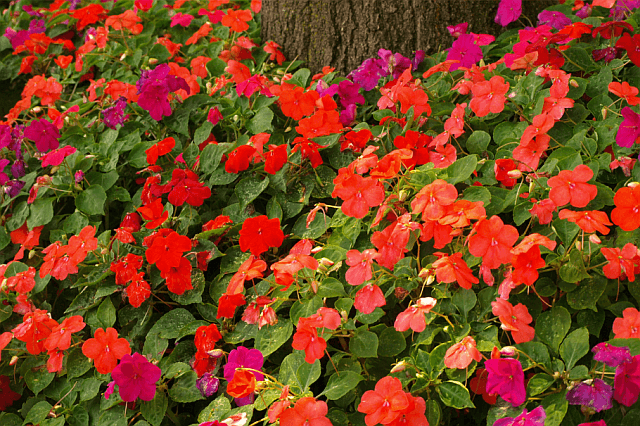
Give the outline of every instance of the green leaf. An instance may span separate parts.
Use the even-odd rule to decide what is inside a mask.
[[[579,226],[566,220],[562,219],[557,219],[551,222],[551,226],[554,231],[562,241],[566,245],[570,244],[573,239],[578,233],[580,229]]]
[[[38,199],[31,205],[30,209],[30,213],[29,217],[27,221],[27,226],[31,229],[35,228],[35,227],[48,224],[52,219],[54,214],[53,207],[53,202],[54,198],[48,197],[50,198]]]
[[[318,212],[313,221],[309,224],[308,228],[306,224],[307,220],[307,215],[300,215],[293,227],[292,232],[295,235],[301,238],[312,239],[316,239],[322,236],[326,231],[330,221],[322,212]]]
[[[559,426],[564,418],[568,408],[568,402],[566,399],[566,390],[562,391],[562,392],[549,395],[542,400],[542,405],[547,415],[545,422],[545,426]]]
[[[210,121],[205,121],[194,133],[194,137],[193,141],[195,145],[198,145],[205,141],[211,135],[211,131],[213,127]],[[208,144],[211,145],[216,145],[214,144]]]
[[[336,279],[331,277],[325,279],[319,284],[317,296],[324,298],[337,297],[341,297],[346,296],[343,283]]]
[[[90,359],[85,356],[82,352],[80,348],[75,348],[69,352],[67,360],[67,375],[68,379],[79,377],[86,373],[92,367],[92,363]]]
[[[181,403],[193,402],[204,398],[196,386],[197,374],[193,371],[187,371],[175,381],[169,390],[169,396],[175,401]]]
[[[98,320],[104,329],[111,327],[115,324],[116,318],[116,311],[111,299],[107,297],[102,302],[98,308],[97,315]]]
[[[476,169],[477,165],[477,159],[475,155],[469,155],[461,158],[456,161],[451,165],[445,171],[447,177],[446,181],[452,184],[456,184],[465,180],[469,178]]]
[[[378,342],[378,338],[376,334],[370,331],[363,329],[358,329],[355,335],[350,339],[349,346],[351,352],[356,356],[362,358],[366,358],[368,357],[373,358],[377,357]]]
[[[179,295],[172,293],[169,294],[171,299],[183,306],[196,303],[202,303],[202,295],[205,289],[205,281],[204,274],[199,270],[195,270],[192,274],[192,290],[187,290],[181,295]]]
[[[10,236],[7,232],[4,226],[0,226],[0,250],[4,249],[11,241]]]
[[[553,377],[545,373],[538,373],[531,378],[528,382],[526,391],[528,396],[534,396],[539,394],[543,392],[549,388],[555,381]]]
[[[567,60],[564,65],[563,69],[569,72],[580,71],[588,71],[592,69],[596,66],[591,56],[585,49],[578,47],[573,46],[563,52],[564,56],[566,56]],[[546,426],[551,426],[547,424],[546,424]]]
[[[55,376],[55,373],[48,373],[45,363],[41,365],[28,369],[24,377],[27,386],[36,396],[52,382]]]
[[[39,424],[44,421],[53,407],[51,404],[45,401],[40,401],[31,407],[27,413],[23,424]]]
[[[306,362],[299,366],[296,372],[296,376],[299,383],[303,386],[302,392],[308,391],[310,387],[313,383],[317,381],[321,374],[321,365],[319,360],[315,360],[314,364],[310,364]]]
[[[239,181],[234,189],[240,203],[240,209],[243,210],[246,206],[257,198],[268,186],[269,182],[269,178],[260,179],[256,177],[249,177]]]
[[[560,355],[565,362],[566,368],[567,371],[571,370],[578,360],[580,359],[588,353],[590,348],[589,339],[589,333],[586,327],[583,327],[572,332],[566,337],[559,350]]]
[[[88,426],[90,418],[88,413],[84,407],[77,404],[73,409],[71,415],[66,419],[69,426]]]
[[[471,401],[469,391],[462,383],[455,381],[447,381],[438,385],[436,388],[441,400],[446,405],[458,409],[471,408],[475,408],[475,406]]]
[[[254,342],[254,347],[262,352],[263,356],[266,357],[274,352],[284,344],[291,336],[293,332],[293,326],[290,320],[279,318],[279,322],[277,324],[263,328],[257,335]]]
[[[472,133],[469,137],[466,143],[467,149],[471,154],[481,154],[485,152],[491,140],[491,136],[487,133],[481,130],[477,130]]]
[[[590,309],[597,312],[596,303],[605,291],[607,286],[608,280],[604,277],[594,273],[589,279],[582,280],[577,288],[566,295],[568,305],[572,308],[577,310]]]
[[[387,327],[381,332],[379,337],[378,356],[383,357],[393,357],[404,351],[406,347],[406,340],[403,334],[397,331],[392,327]]]
[[[105,190],[101,187],[97,185],[94,185],[81,192],[75,199],[76,207],[79,210],[89,215],[104,214],[104,205],[107,198]]]
[[[570,254],[569,262],[563,265],[560,269],[560,278],[565,281],[571,283],[576,283],[591,277],[587,272],[584,264],[581,251],[577,250],[572,250]]]
[[[549,345],[553,350],[557,352],[560,345],[571,326],[571,317],[568,311],[564,307],[556,306],[542,313],[537,320],[535,330],[538,338]]]
[[[256,134],[273,130],[271,125],[274,115],[273,111],[268,107],[264,107],[259,109],[253,118],[247,123],[246,127],[251,133]]]
[[[152,401],[141,401],[140,410],[142,415],[147,421],[149,423],[154,426],[159,426],[162,421],[165,417],[165,415],[168,405],[168,399],[164,391],[160,390],[156,390],[156,393]]]
[[[357,386],[360,381],[365,380],[361,375],[349,370],[345,370],[338,373],[334,373],[329,379],[324,391],[320,394],[318,396],[324,395],[328,400],[336,400],[342,397]]]
[[[224,419],[227,414],[231,409],[231,404],[228,398],[224,395],[220,395],[220,396],[210,403],[206,408],[202,410],[198,416],[198,423],[209,422]]]
[[[194,316],[187,310],[183,308],[178,308],[170,311],[163,315],[154,325],[151,329],[148,334],[158,334],[161,338],[173,339],[178,337],[179,333],[182,328],[195,320]]]
[[[463,315],[466,319],[467,314],[476,305],[477,301],[477,296],[473,290],[468,290],[461,288],[453,295],[452,301],[453,303]]]
[[[200,161],[200,166],[202,170],[205,174],[210,174],[214,172],[217,168],[226,149],[223,145],[209,144],[203,149],[201,154]]]

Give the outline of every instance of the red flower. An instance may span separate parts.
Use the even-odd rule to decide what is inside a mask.
[[[127,287],[125,291],[129,299],[129,303],[135,308],[140,307],[143,302],[151,295],[150,286],[143,278],[144,274],[145,273],[141,272],[134,275],[131,279],[131,283]]]
[[[312,245],[309,240],[304,239],[300,241],[290,250],[290,254],[283,259],[271,265],[270,269],[274,271],[274,275],[276,283],[285,287],[280,291],[286,291],[294,281],[294,275],[304,267],[315,271],[318,267],[318,261],[314,258],[310,256]]]
[[[328,409],[326,402],[316,400],[312,397],[304,397],[296,402],[295,406],[284,410],[278,417],[281,426],[332,426],[331,422],[326,416]]]
[[[532,318],[525,305],[521,304],[514,306],[506,300],[499,298],[492,303],[492,311],[494,315],[498,316],[502,324],[501,328],[512,332],[512,337],[516,343],[524,343],[533,340],[536,331],[532,327],[528,325],[532,322]]]
[[[292,347],[297,350],[305,350],[305,361],[310,364],[313,364],[317,359],[321,359],[327,346],[325,339],[318,336],[317,328],[317,324],[312,324],[315,320],[310,321],[306,318],[300,318],[298,323],[296,332],[293,337]]]
[[[443,253],[436,252],[435,254],[440,258],[433,263],[433,265],[436,269],[436,277],[439,282],[449,283],[456,282],[463,288],[468,290],[471,289],[473,284],[479,284],[479,279],[475,277],[465,261],[462,258],[462,253],[458,252],[450,256]]]
[[[552,116],[548,114],[539,114],[534,117],[531,125],[526,128],[521,138],[520,142],[520,146],[526,146],[535,138],[545,135],[552,128],[554,124],[554,120]]]
[[[362,129],[358,131],[351,131],[345,134],[344,138],[341,144],[340,150],[343,151],[346,149],[350,149],[355,152],[361,152],[366,146],[369,141],[372,140],[373,136],[370,130],[366,129]],[[402,136],[398,136],[397,138]]]
[[[413,105],[414,111],[414,118],[418,117],[425,111],[427,116],[431,115],[432,110],[428,103],[428,96],[422,89],[405,86],[398,89],[397,94],[397,99],[401,105],[400,113],[406,114]]]
[[[196,331],[194,343],[198,351],[207,353],[215,349],[215,343],[223,338],[215,324],[211,324],[208,326],[200,326]]]
[[[469,105],[472,111],[479,117],[483,117],[491,113],[499,113],[503,111],[506,100],[505,95],[509,89],[509,83],[504,81],[504,78],[500,76],[494,76],[488,81],[483,81],[473,85],[472,90],[473,97]]]
[[[269,145],[269,151],[264,154],[264,159],[265,163],[264,168],[265,172],[274,175],[286,164],[288,156],[287,151],[287,144],[277,146],[275,145]]]
[[[211,190],[202,183],[198,181],[198,176],[190,170],[174,169],[172,173],[172,179],[166,185],[158,186],[156,190],[162,193],[169,192],[168,201],[175,206],[181,206],[186,202],[190,205],[196,207],[202,205],[205,199],[211,197]]]
[[[304,93],[304,88],[292,85],[288,83],[284,83],[280,86],[279,101],[281,109],[284,115],[298,121],[304,117],[314,114],[316,102],[319,98],[318,91],[312,90]]]
[[[397,331],[402,332],[406,331],[410,328],[415,332],[421,332],[425,330],[426,324],[425,314],[429,313],[437,303],[436,299],[429,297],[418,299],[415,305],[410,306],[404,311],[397,316],[393,326]]]
[[[247,280],[252,280],[256,278],[263,278],[263,273],[267,267],[266,263],[264,261],[257,258],[252,255],[244,262],[242,264],[238,270],[232,277],[227,287],[226,293],[231,294],[235,294],[242,293],[244,289],[244,282]]]
[[[193,289],[191,277],[192,266],[189,260],[185,257],[181,257],[177,266],[172,266],[164,270],[161,269],[161,277],[166,279],[167,288],[171,292],[178,295],[182,295],[185,291]]]
[[[248,21],[251,21],[252,18],[250,10],[239,10],[235,11],[232,9],[227,9],[227,13],[220,22],[224,26],[229,27],[231,31],[239,33],[249,29]]]
[[[497,180],[506,187],[509,188],[513,187],[516,184],[517,180],[512,178],[507,173],[511,171],[517,169],[516,165],[514,161],[510,159],[497,159],[494,166],[495,176],[496,180]]]
[[[218,303],[217,318],[233,318],[236,308],[245,304],[246,302],[245,297],[242,293],[236,294],[228,294],[224,293],[219,299]]]
[[[93,226],[85,226],[77,236],[72,236],[69,240],[67,247],[67,254],[72,262],[76,264],[82,262],[86,257],[88,253],[97,249],[98,240],[94,236],[97,229]]]
[[[636,338],[640,338],[640,312],[634,308],[626,308],[623,312],[623,318],[615,318],[613,325],[612,330],[616,339]]]
[[[531,248],[527,251],[514,256],[512,262],[514,269],[512,273],[512,280],[517,283],[522,283],[528,286],[533,285],[539,276],[538,269],[542,268],[546,265],[544,259],[542,259],[539,247],[536,245]]]
[[[549,198],[558,206],[562,206],[568,203],[575,207],[581,208],[587,206],[588,203],[596,197],[597,193],[597,186],[587,183],[593,176],[593,172],[587,165],[579,165],[573,170],[562,170],[558,175],[548,179],[547,183],[551,187]]]
[[[65,69],[70,65],[73,60],[73,56],[71,55],[59,55],[54,61],[55,63],[63,69]]]
[[[640,253],[637,247],[630,243],[626,243],[622,250],[618,248],[603,248],[600,250],[609,263],[603,267],[603,272],[608,279],[623,279],[626,277],[629,281],[634,282],[636,270],[640,265]]]
[[[377,256],[377,253],[375,249],[366,249],[361,253],[356,250],[349,250],[346,254],[347,258],[345,263],[350,267],[346,273],[345,276],[346,281],[351,285],[357,286],[372,278],[372,265]]]
[[[161,225],[168,217],[168,211],[164,211],[164,207],[160,199],[156,199],[156,200],[146,205],[137,208],[138,213],[139,212],[143,219],[149,221],[145,226],[146,229],[154,229]]]
[[[31,291],[35,286],[35,277],[36,271],[34,267],[29,267],[27,271],[20,272],[13,277],[8,278],[6,284],[9,290],[13,290],[20,294],[25,294]]]
[[[539,222],[541,225],[548,224],[552,221],[553,215],[554,210],[555,211],[556,207],[555,203],[549,198],[539,201],[533,198],[530,201],[535,204],[529,211],[533,217],[537,217]]]
[[[454,203],[458,196],[458,192],[454,185],[448,183],[440,178],[431,183],[421,189],[411,203],[412,211],[415,215],[422,213],[423,220],[438,220],[446,213],[446,207]]]
[[[386,425],[392,422],[398,417],[410,406],[408,396],[402,389],[402,385],[399,379],[387,376],[378,381],[374,390],[369,390],[364,393],[358,406],[358,411],[365,414],[365,422],[367,426],[372,426],[380,424]]]
[[[482,356],[477,349],[475,340],[470,336],[466,336],[463,340],[450,347],[446,352],[444,359],[444,363],[447,368],[456,369],[466,369],[471,364],[472,360],[479,362],[482,360]]]
[[[344,201],[341,207],[342,211],[345,215],[359,219],[364,218],[368,213],[370,208],[378,206],[384,201],[385,195],[384,188],[378,180],[370,177],[364,178],[358,174],[352,174],[346,179],[341,179],[337,176],[334,180],[335,187],[331,197],[339,197]]]
[[[23,322],[12,330],[15,338],[26,343],[26,348],[29,353],[33,355],[37,355],[44,351],[45,340],[48,338],[54,328],[58,326],[58,322],[52,319],[45,310],[38,309],[33,312],[25,314],[23,318]]]
[[[97,371],[101,374],[108,374],[117,366],[117,360],[121,359],[126,354],[130,354],[131,350],[129,342],[123,338],[118,338],[118,332],[113,328],[110,327],[105,330],[98,328],[95,332],[94,337],[89,339],[83,344],[82,349],[83,354],[88,358],[93,360]]]
[[[625,231],[633,231],[639,227],[640,227],[640,185],[632,187],[623,187],[618,190],[614,197],[614,202],[616,206],[611,213],[611,218],[613,222]]]
[[[505,225],[500,217],[496,215],[478,222],[475,227],[475,234],[469,238],[469,252],[474,256],[483,258],[483,264],[492,269],[498,268],[502,264],[511,262],[511,249],[519,236],[517,229],[510,225]]]
[[[13,338],[13,333],[9,332],[5,332],[1,334],[0,335],[0,361],[1,359],[1,352],[10,342]]]
[[[30,250],[37,246],[39,242],[40,235],[44,226],[39,226],[29,230],[26,221],[21,227],[15,230],[10,232],[11,242],[14,244],[20,244],[21,246],[18,252],[14,257],[14,260],[19,260],[23,258],[25,249]]]
[[[410,214],[406,213],[382,231],[378,231],[374,232],[370,240],[378,250],[378,256],[376,260],[379,265],[393,269],[395,264],[402,258],[407,250],[406,247],[409,241],[412,231],[420,229],[420,225],[416,222],[412,222]]]
[[[364,314],[368,314],[372,313],[376,307],[386,306],[386,301],[384,295],[379,287],[376,285],[367,284],[357,292],[355,297],[354,306],[358,311]]]
[[[610,231],[607,225],[611,226],[612,224],[608,219],[606,212],[596,211],[580,211],[578,212],[564,209],[559,212],[559,218],[568,220],[570,222],[576,223],[585,233],[594,233],[598,231],[604,235],[607,235]]]
[[[256,378],[253,372],[245,370],[237,370],[234,374],[233,379],[228,383],[227,390],[228,394],[235,398],[242,398],[251,395],[255,391],[256,385]]]
[[[323,161],[318,149],[326,147],[315,142],[310,140],[306,137],[297,137],[292,142],[293,146],[292,153],[300,151],[303,159],[309,159],[313,168],[317,167],[323,163]]]
[[[469,383],[470,385],[469,389],[476,395],[481,395],[484,401],[491,405],[495,404],[497,400],[497,394],[488,394],[486,391],[486,387],[488,374],[484,368],[479,368],[476,370],[476,374]]]
[[[279,64],[277,65],[282,65],[285,59],[284,54],[279,50],[280,46],[276,43],[272,41],[268,41],[263,48],[266,53],[270,54],[269,60],[274,61],[274,60]]]
[[[284,240],[284,234],[280,227],[280,218],[269,219],[264,215],[246,219],[243,223],[241,230],[239,231],[240,237],[239,241],[240,247],[243,252],[250,251],[255,257],[267,251],[269,247],[280,247]]]
[[[335,133],[339,133],[343,127],[340,121],[340,115],[338,111],[321,109],[316,111],[312,116],[303,119],[299,121],[299,125],[296,127],[296,131],[306,139],[329,135]],[[335,109],[337,106],[335,102],[331,101],[335,105]],[[326,99],[329,96],[325,96]]]
[[[51,333],[44,342],[44,348],[49,351],[56,349],[65,350],[69,348],[71,344],[71,334],[82,330],[86,326],[81,315],[76,315],[65,319],[62,323],[53,328]]]
[[[116,274],[115,281],[117,285],[124,285],[131,281],[138,271],[142,266],[143,260],[142,256],[139,256],[129,252],[125,257],[118,261],[111,263],[110,270]]]
[[[255,154],[256,148],[252,146],[248,145],[241,145],[235,149],[230,153],[227,161],[225,164],[225,169],[228,173],[232,173],[236,174],[249,168],[250,158]]]
[[[152,245],[146,250],[145,254],[147,261],[151,264],[155,264],[162,271],[169,271],[170,268],[175,268],[182,267],[182,254],[192,248],[191,241],[188,237],[181,235],[172,230],[167,236],[156,236],[153,241]]]
[[[98,4],[91,4],[87,6],[76,10],[71,12],[70,15],[73,18],[79,20],[76,24],[78,31],[80,31],[86,26],[97,22],[105,16],[108,11]]]
[[[613,82],[609,84],[608,88],[610,92],[626,100],[629,105],[632,106],[640,104],[640,99],[636,96],[640,92],[639,89],[633,86],[630,86],[628,82],[624,82],[620,83],[616,82]]]
[[[625,32],[620,39],[617,40],[615,47],[624,49],[627,53],[629,58],[636,66],[640,66],[640,34],[636,34],[632,36]]]
[[[9,387],[10,381],[9,377],[0,374],[0,412],[5,411],[9,407],[16,401],[18,401],[21,397],[21,395],[15,392]]]
[[[147,158],[147,163],[150,165],[155,165],[159,157],[170,153],[175,146],[175,139],[172,137],[168,137],[153,145],[145,151]]]

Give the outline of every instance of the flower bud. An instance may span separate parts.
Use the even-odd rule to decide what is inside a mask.
[[[196,386],[201,393],[203,397],[207,398],[211,396],[216,393],[219,387],[220,382],[218,378],[214,377],[210,372],[205,372],[202,377],[196,380]]]
[[[19,359],[19,357],[17,356],[13,356],[10,361],[9,364],[10,366],[14,366],[17,362]]]
[[[149,60],[149,64],[151,65],[155,65],[158,61],[158,59],[154,58],[150,58]]]
[[[40,113],[42,110],[43,109],[39,106],[35,106],[37,107],[32,108],[32,112],[35,113]]]
[[[570,79],[569,81],[569,85],[575,88],[578,88],[579,87],[579,83],[575,80],[574,79]]]
[[[601,240],[600,239],[596,234],[593,234],[589,236],[589,241],[594,244],[601,244]]]
[[[319,264],[323,265],[327,267],[333,266],[334,264],[334,262],[329,259],[323,257],[319,260]]]
[[[390,373],[395,373],[400,372],[406,369],[407,365],[404,361],[401,361],[395,365],[391,370]]]
[[[126,52],[122,54],[120,58],[120,61],[123,61],[127,56]]]
[[[577,241],[575,245],[576,249],[580,251],[582,250],[582,243],[579,241]]]
[[[503,347],[500,351],[501,356],[512,357],[516,356],[517,352],[517,350],[515,347],[511,346],[505,346],[507,347]]]
[[[312,254],[315,254],[321,251],[322,251],[323,247],[319,246],[312,248],[311,251]]]
[[[601,111],[601,115],[602,113],[603,120],[606,119],[608,110],[606,109],[608,108],[602,108]]]
[[[398,198],[400,202],[405,202],[408,196],[408,192],[405,190],[400,190]]]
[[[630,182],[626,185],[631,188],[635,188],[636,186],[640,185],[640,183],[638,182]]]
[[[310,285],[312,290],[315,293],[313,294],[317,294],[319,286],[319,285],[318,281],[314,280],[312,280]]]
[[[518,179],[523,176],[521,171],[517,169],[514,169],[507,172],[508,177],[514,179]]]
[[[422,268],[418,275],[419,278],[424,279],[428,278],[428,277],[432,276],[432,270],[428,268]]]

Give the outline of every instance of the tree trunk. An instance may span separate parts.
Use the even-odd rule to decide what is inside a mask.
[[[315,72],[328,65],[345,74],[358,67],[364,59],[377,56],[378,49],[385,48],[411,58],[414,51],[423,50],[428,54],[450,47],[453,39],[445,27],[464,22],[469,22],[469,32],[497,35],[505,30],[494,22],[499,0],[264,0],[262,19],[262,40],[272,40],[279,44],[288,60],[303,60],[308,68]],[[556,4],[558,0],[523,0],[523,13],[534,25],[537,21],[537,14],[545,7]],[[524,26],[516,21],[510,27]]]

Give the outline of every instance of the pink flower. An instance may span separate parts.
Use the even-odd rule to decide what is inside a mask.
[[[510,417],[501,418],[495,422],[493,426],[544,426],[546,415],[543,406],[539,406],[530,412],[528,412],[525,408],[520,415],[514,418]]]
[[[474,43],[475,39],[473,34],[461,34],[453,43],[451,48],[448,51],[447,60],[456,60],[461,61],[450,66],[450,71],[454,71],[461,67],[465,67],[468,68],[479,61],[483,56],[482,51],[479,46]]]
[[[188,27],[191,23],[194,17],[192,15],[181,13],[183,12],[178,12],[177,14],[172,17],[170,27],[173,27],[177,25],[180,25],[184,27]]]
[[[214,126],[218,124],[223,118],[223,116],[217,106],[214,108],[210,109],[208,113],[207,120]]]
[[[52,149],[56,149],[59,145],[58,139],[60,138],[60,134],[57,128],[45,118],[41,118],[40,120],[33,120],[23,133],[25,137],[34,141],[37,149],[41,152],[46,152]]]
[[[501,0],[498,9],[495,21],[497,23],[504,27],[510,23],[515,21],[521,16],[522,12],[522,0]]]
[[[135,0],[134,4],[136,8],[137,8],[145,12],[149,11],[153,6],[153,0]]]
[[[373,312],[376,307],[380,307],[386,305],[386,301],[384,295],[379,287],[376,285],[367,284],[356,293],[354,307],[360,312],[364,314],[369,314]]]
[[[485,365],[488,375],[486,388],[487,394],[492,394],[496,393],[506,401],[511,403],[514,407],[523,404],[526,400],[526,392],[524,384],[524,375],[520,361],[509,358],[501,358],[499,359],[491,359],[486,361]]]
[[[448,26],[447,29],[451,35],[452,36],[456,38],[463,34],[466,34],[468,29],[468,24],[469,23],[465,22],[463,23],[457,24],[453,26]]]
[[[50,165],[57,166],[61,164],[66,157],[76,152],[76,148],[70,146],[66,146],[55,150],[48,153],[41,158],[42,163],[42,167],[46,167]]]
[[[616,142],[619,146],[627,148],[631,147],[640,135],[640,116],[628,107],[624,107],[621,112],[624,119],[620,126],[616,135]]]
[[[616,369],[614,385],[614,399],[620,403],[628,407],[632,406],[638,399],[640,392],[640,355],[636,355],[626,362],[622,364]]]
[[[143,356],[138,353],[131,355],[126,354],[121,358],[120,362],[111,373],[113,380],[118,386],[121,399],[126,402],[132,402],[139,398],[145,401],[151,401],[155,397],[156,389],[156,383],[160,378],[162,373],[160,368],[152,364]]]

